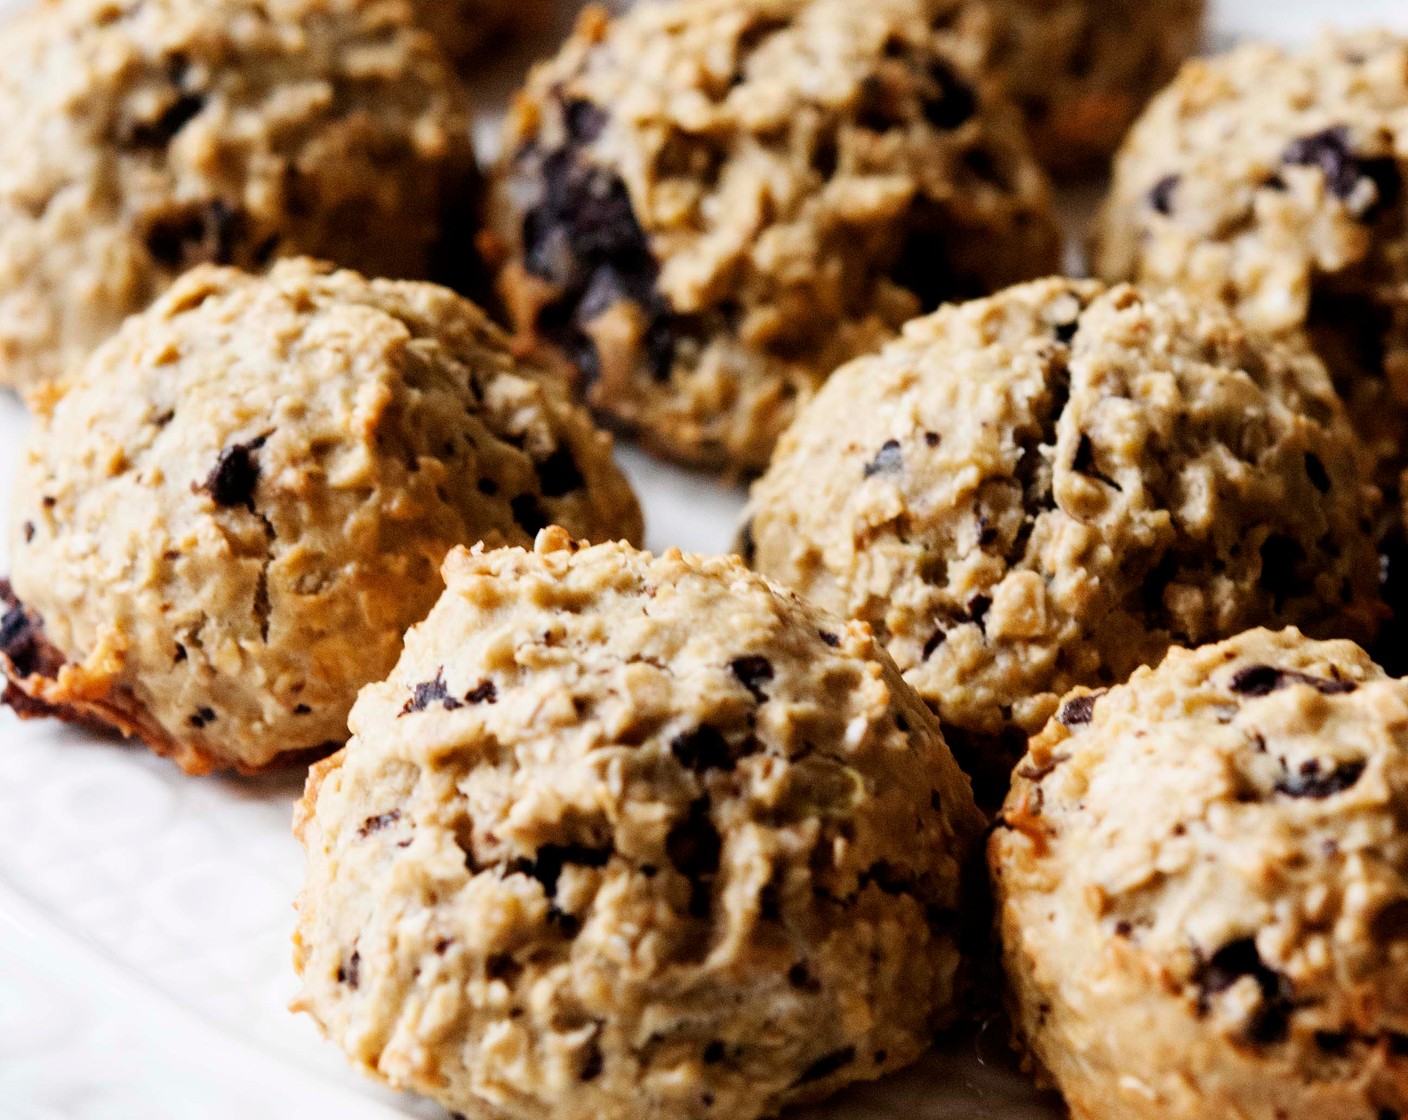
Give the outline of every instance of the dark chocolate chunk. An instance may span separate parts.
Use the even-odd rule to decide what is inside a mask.
[[[466,694],[465,703],[473,705],[482,703],[493,704],[497,702],[497,690],[495,685],[491,680],[483,679],[476,687]]]
[[[360,981],[360,951],[354,950],[345,966],[339,968],[337,975],[338,982],[347,984],[352,989],[358,988]]]
[[[420,683],[414,686],[412,698],[407,702],[400,713],[401,716],[424,711],[435,703],[447,710],[454,710],[462,707],[462,703],[450,694],[443,678],[443,668],[432,681]]]
[[[191,209],[159,218],[146,231],[145,244],[153,260],[169,270],[185,270],[201,263],[234,264],[235,250],[244,233],[246,223],[243,213],[221,200],[214,199],[201,208]]]
[[[1347,694],[1356,691],[1357,685],[1354,681],[1318,677],[1292,670],[1283,670],[1272,666],[1259,664],[1244,667],[1236,672],[1228,682],[1228,688],[1237,694],[1252,697],[1262,697],[1289,686],[1297,684],[1306,685],[1325,695]]]
[[[838,648],[840,644],[840,640],[839,636],[831,632],[824,630],[819,630],[818,634],[822,641],[828,646],[832,648]]]
[[[935,127],[945,131],[956,130],[972,118],[977,110],[977,99],[972,89],[962,81],[948,64],[940,60],[934,60],[929,64],[928,73],[938,90],[935,96],[925,98],[923,104],[925,118]]]
[[[215,721],[217,717],[215,711],[209,707],[202,706],[189,716],[187,721],[190,726],[198,730],[203,729]]]
[[[599,138],[608,121],[608,114],[604,109],[592,102],[579,98],[567,102],[563,108],[563,118],[568,133],[572,140],[581,144],[588,144]]]
[[[1350,198],[1361,181],[1367,179],[1373,182],[1378,196],[1365,218],[1395,202],[1402,188],[1401,173],[1394,158],[1368,158],[1360,156],[1353,151],[1350,130],[1345,126],[1337,126],[1292,142],[1283,153],[1282,160],[1287,165],[1318,167],[1324,175],[1328,189],[1337,197],[1343,200]]]
[[[214,466],[203,483],[192,487],[198,492],[205,492],[220,507],[229,508],[242,505],[251,511],[255,508],[255,493],[260,476],[260,468],[256,455],[265,442],[267,437],[260,437],[245,443],[231,445],[220,452]]]
[[[735,676],[753,696],[758,703],[765,703],[769,697],[763,690],[762,685],[773,679],[774,670],[767,658],[757,655],[751,655],[735,659],[730,666]]]
[[[903,470],[903,456],[899,442],[892,439],[883,444],[872,461],[863,468],[863,477],[867,479],[882,474],[897,474]]]
[[[535,878],[542,886],[549,901],[555,896],[559,879],[565,867],[571,865],[599,868],[606,866],[612,853],[610,848],[599,849],[574,844],[570,845],[546,845],[540,848],[531,859],[519,859],[512,864],[512,871]]]
[[[711,1040],[704,1048],[702,1055],[703,1062],[707,1065],[718,1064],[724,1060],[726,1053],[725,1044],[719,1040]]]
[[[1327,764],[1318,758],[1305,761],[1295,772],[1288,771],[1276,784],[1275,789],[1277,793],[1297,799],[1303,798],[1323,800],[1354,787],[1366,769],[1366,761],[1359,759]]]
[[[594,1038],[589,1045],[579,1076],[580,1080],[584,1082],[591,1082],[598,1078],[604,1070],[604,1057],[598,1041]]]
[[[728,770],[733,768],[734,764],[730,754],[729,744],[722,734],[714,728],[706,725],[674,738],[670,745],[673,754],[685,768],[696,771],[715,769]]]
[[[1073,728],[1087,724],[1091,721],[1098,695],[1093,693],[1075,697],[1068,701],[1058,712],[1057,721],[1062,725],[1068,728]]]
[[[1313,487],[1322,494],[1327,493],[1331,487],[1331,480],[1321,459],[1311,452],[1305,452],[1304,461],[1306,474]]]
[[[206,102],[204,95],[198,93],[182,92],[153,120],[133,123],[127,134],[126,141],[130,146],[157,149],[165,148],[180,131],[204,109]]]
[[[816,992],[821,990],[821,984],[811,973],[804,962],[798,962],[790,967],[787,974],[788,983],[793,987],[803,991]]]
[[[495,496],[498,492],[498,485],[492,478],[483,477],[478,480],[477,487],[480,492],[486,496]]]
[[[931,448],[935,448],[939,446],[941,442],[941,437],[939,433],[932,431],[926,431],[924,437],[926,445]]]
[[[23,525],[23,534],[25,543],[31,543],[37,530],[33,522],[26,520]]]
[[[967,607],[969,620],[981,626],[992,605],[992,600],[990,596],[980,594],[973,597],[969,602]]]
[[[1173,211],[1174,196],[1180,181],[1180,175],[1172,174],[1162,178],[1151,187],[1148,193],[1149,204],[1154,211],[1165,216],[1171,215]]]
[[[586,484],[570,448],[565,444],[559,446],[549,457],[536,466],[543,498],[559,498],[574,491],[582,489]]]
[[[722,849],[722,840],[710,817],[708,799],[700,799],[692,804],[687,817],[673,826],[666,837],[666,852],[676,870],[693,882],[713,876],[718,870]]]
[[[922,651],[922,660],[927,662],[947,638],[947,633],[942,627],[938,627],[926,641]]]
[[[824,1079],[841,1070],[855,1060],[855,1048],[849,1046],[820,1057],[808,1067],[794,1083],[796,1087]]]
[[[1268,967],[1261,958],[1254,939],[1246,938],[1227,944],[1198,966],[1192,980],[1199,990],[1198,1004],[1199,1014],[1206,1015],[1210,1007],[1212,997],[1226,991],[1244,977],[1252,977],[1261,993],[1261,1004],[1247,1025],[1247,1037],[1255,1043],[1270,1044],[1284,1040],[1288,1032],[1290,1016],[1295,1009],[1294,990],[1288,978]]]
[[[534,536],[549,525],[549,520],[535,495],[524,494],[511,499],[510,507],[515,520],[527,535]]]
[[[401,819],[401,813],[399,809],[393,809],[387,812],[368,818],[358,830],[357,837],[364,839],[370,835],[392,825]]]
[[[1079,329],[1079,320],[1075,319],[1067,323],[1062,323],[1054,325],[1054,333],[1058,342],[1068,346],[1074,341]]]

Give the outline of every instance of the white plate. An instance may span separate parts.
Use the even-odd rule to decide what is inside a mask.
[[[223,778],[190,779],[144,751],[43,722],[22,725],[5,711],[0,714],[0,1117],[52,1120],[239,1120],[297,1115],[345,1120],[444,1115],[429,1105],[379,1090],[353,1074],[308,1021],[285,1010],[296,987],[290,964],[291,903],[301,878],[301,855],[289,832],[291,806],[302,785],[298,776],[252,781]],[[880,1085],[855,1090],[809,1116],[839,1120],[1045,1120],[1058,1114],[1007,1067],[1000,1039],[969,1040]],[[645,502],[651,546],[718,552],[728,546],[741,495],[624,450],[621,457]],[[1251,35],[1295,42],[1323,23],[1408,25],[1404,0],[1226,0],[1216,6],[1215,43]],[[0,394],[0,527],[7,523],[8,489],[26,416],[13,398]],[[497,87],[509,86],[521,62],[504,62]]]

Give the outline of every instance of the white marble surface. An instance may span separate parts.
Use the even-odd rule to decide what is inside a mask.
[[[299,780],[188,779],[140,750],[55,726],[21,723],[0,711],[0,1117],[51,1120],[250,1120],[294,1115],[345,1120],[442,1115],[431,1106],[381,1091],[356,1077],[306,1020],[285,1010],[295,984],[289,961],[291,905],[301,874],[301,857],[288,829]],[[851,1092],[814,1116],[842,1120],[1036,1120],[1057,1115],[1006,1068],[999,1039],[966,1040],[882,1085]],[[708,551],[727,547],[740,495],[623,450],[622,458],[646,501],[650,544]],[[1219,0],[1214,42],[1252,35],[1296,41],[1323,24],[1393,23],[1408,29],[1408,0]],[[0,393],[0,525],[4,524],[13,463],[27,420],[15,399]],[[505,60],[490,82],[507,89],[522,60]]]

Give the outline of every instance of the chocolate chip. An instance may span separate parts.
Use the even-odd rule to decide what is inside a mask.
[[[1324,800],[1353,787],[1366,770],[1366,762],[1361,759],[1327,764],[1315,758],[1303,762],[1297,771],[1288,773],[1275,784],[1275,792],[1294,798],[1303,799]]]
[[[711,1040],[704,1048],[702,1055],[702,1061],[707,1065],[713,1065],[721,1062],[725,1059],[726,1049],[724,1043],[719,1040]]]
[[[975,596],[969,601],[967,609],[969,620],[981,626],[992,605],[992,600],[990,596],[981,594]]]
[[[1280,534],[1272,534],[1263,544],[1260,551],[1262,566],[1260,581],[1262,587],[1271,594],[1276,609],[1280,610],[1285,602],[1303,589],[1303,582],[1296,569],[1306,560],[1305,551],[1297,541]]]
[[[443,678],[442,668],[431,681],[420,683],[414,686],[412,697],[401,710],[400,716],[424,711],[434,704],[438,704],[447,710],[455,710],[462,707],[462,703],[450,694]]]
[[[1310,482],[1317,491],[1323,494],[1328,492],[1331,487],[1331,480],[1322,461],[1314,453],[1306,452],[1304,458],[1305,471]]]
[[[173,663],[178,664],[187,661],[189,656],[187,648],[182,643],[177,643],[173,657]],[[295,714],[305,714],[308,710],[306,706],[300,704],[294,709]],[[303,709],[302,713],[298,709]]]
[[[882,474],[897,474],[903,470],[903,456],[899,442],[892,439],[885,442],[878,451],[874,459],[863,468],[863,477],[867,479]]]
[[[591,1082],[598,1078],[604,1070],[604,1057],[598,1040],[595,1036],[589,1045],[579,1076],[580,1080],[584,1082]]]
[[[221,451],[214,466],[203,483],[193,487],[194,491],[207,493],[217,506],[228,508],[243,505],[252,512],[255,505],[254,498],[260,475],[260,468],[256,454],[266,441],[265,436],[240,444],[234,444]]]
[[[822,641],[828,646],[832,648],[838,648],[840,644],[840,639],[838,635],[824,630],[819,630],[818,634]]]
[[[201,263],[230,264],[234,262],[235,249],[244,232],[246,222],[242,213],[217,198],[202,207],[160,217],[147,230],[144,240],[148,251],[155,262],[170,270],[185,270]]]
[[[977,99],[972,89],[959,78],[948,64],[935,59],[928,67],[929,76],[937,87],[937,95],[924,98],[923,106],[925,118],[937,128],[947,131],[956,130],[972,118],[977,110]]]
[[[739,657],[731,663],[731,669],[735,676],[753,696],[758,703],[765,703],[769,697],[763,690],[762,685],[773,679],[774,671],[770,662],[764,657],[757,655]]]
[[[1092,718],[1098,694],[1085,694],[1071,699],[1061,708],[1057,716],[1057,722],[1068,728],[1072,728],[1089,724]]]
[[[1401,174],[1394,158],[1363,158],[1353,151],[1350,130],[1345,126],[1337,126],[1292,142],[1283,153],[1282,160],[1287,165],[1317,167],[1322,171],[1328,188],[1338,199],[1347,200],[1352,196],[1361,180],[1367,179],[1374,182],[1378,197],[1368,213],[1373,213],[1395,201],[1402,187]]]
[[[18,649],[29,637],[31,630],[31,624],[28,614],[21,605],[9,606],[0,618],[0,649],[14,662]]]
[[[1261,992],[1261,1003],[1248,1024],[1247,1033],[1250,1040],[1264,1045],[1285,1040],[1288,1032],[1290,1015],[1295,1010],[1294,991],[1288,978],[1264,965],[1254,939],[1246,938],[1226,944],[1208,960],[1199,964],[1192,980],[1199,989],[1198,1010],[1201,1015],[1207,1014],[1212,996],[1225,992],[1246,976],[1252,978]]]
[[[574,844],[570,845],[543,845],[531,859],[519,859],[513,863],[512,870],[536,879],[542,886],[549,901],[555,897],[559,880],[564,868],[573,864],[597,869],[606,866],[611,856],[611,849],[596,849]]]
[[[481,494],[488,496],[495,496],[498,492],[498,485],[493,479],[485,477],[478,480],[477,487]]]
[[[582,489],[586,484],[583,476],[569,447],[561,444],[549,457],[536,467],[543,498],[559,498],[569,493]]]
[[[931,448],[937,448],[941,442],[941,437],[938,432],[930,431],[925,431],[924,436],[926,445]]]
[[[693,771],[702,771],[714,769],[729,770],[734,766],[727,741],[718,730],[706,725],[674,738],[669,747],[682,766]]]
[[[805,1085],[828,1077],[854,1062],[856,1052],[854,1047],[849,1046],[823,1056],[811,1064],[794,1083],[794,1086]]]
[[[1148,196],[1149,204],[1154,211],[1165,216],[1170,216],[1173,211],[1174,195],[1180,183],[1180,175],[1172,174],[1162,178],[1149,189]]]
[[[790,967],[787,974],[788,983],[793,987],[800,990],[814,993],[821,990],[821,984],[810,972],[805,963],[799,962]]]
[[[510,506],[515,522],[530,536],[534,536],[549,525],[549,519],[542,509],[537,497],[530,494],[522,494],[510,500]]]
[[[131,126],[125,139],[129,146],[157,149],[165,148],[180,131],[204,109],[207,100],[202,94],[183,92],[178,96],[152,121],[137,122]]]
[[[32,543],[36,530],[34,522],[27,520],[23,524],[23,534],[25,543]]]
[[[294,714],[299,716],[311,714],[312,709],[309,705],[302,703],[295,705],[293,712]]]
[[[666,852],[676,870],[692,882],[698,884],[712,877],[718,871],[722,850],[722,840],[709,815],[709,803],[707,799],[700,799],[692,804],[687,817],[673,826],[666,837]],[[699,917],[698,897],[691,898],[691,913]],[[707,894],[704,898],[707,913]]]
[[[1054,334],[1058,342],[1064,345],[1070,345],[1078,333],[1080,320],[1076,319],[1067,323],[1055,324],[1054,329]]]
[[[947,633],[943,628],[936,628],[932,635],[926,641],[922,651],[922,660],[927,662],[942,644],[946,641]]]
[[[1306,685],[1325,695],[1347,694],[1356,691],[1357,685],[1354,681],[1318,677],[1292,670],[1283,670],[1268,665],[1258,664],[1244,667],[1236,672],[1228,682],[1229,690],[1240,695],[1252,697],[1263,697],[1283,688],[1296,684]]]
[[[338,982],[346,984],[354,990],[358,988],[360,981],[360,955],[359,951],[354,950],[345,967],[339,967],[337,978]]]
[[[364,839],[370,835],[392,825],[401,819],[401,813],[399,809],[393,809],[387,812],[367,818],[357,832],[358,838]]]
[[[476,687],[466,694],[465,703],[473,705],[482,703],[495,704],[498,698],[496,686],[491,680],[483,679]]]
[[[563,116],[568,134],[577,143],[588,144],[599,138],[608,121],[608,113],[601,107],[584,99],[575,99],[566,103],[563,108]]]
[[[735,551],[747,566],[752,567],[756,560],[756,544],[753,521],[749,519],[740,529],[735,546]]]
[[[214,710],[206,706],[202,706],[189,716],[187,721],[190,726],[196,729],[203,729],[215,721],[217,717]]]

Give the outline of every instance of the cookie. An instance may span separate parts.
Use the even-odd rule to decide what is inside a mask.
[[[962,867],[984,824],[932,717],[863,627],[833,621],[726,558],[645,554],[620,545],[582,546],[554,528],[538,536],[535,550],[454,551],[445,564],[446,595],[411,634],[395,672],[358,698],[348,748],[313,769],[296,826],[309,857],[294,947],[303,990],[298,1002],[366,1073],[478,1119],[539,1120],[753,1119],[909,1063],[953,1014]]]
[[[1322,364],[1303,342],[1250,335],[1220,305],[1092,282],[1051,278],[912,322],[899,342],[838,372],[782,440],[772,467],[752,490],[741,549],[761,573],[791,586],[826,609],[870,623],[909,681],[941,716],[948,741],[979,785],[980,799],[1002,795],[1010,767],[1070,687],[1114,683],[1176,644],[1200,644],[1263,623],[1302,625],[1322,634],[1371,637],[1381,609],[1371,525],[1373,492],[1360,473],[1356,441]]]
[[[440,594],[439,566],[452,546],[478,542],[527,543],[550,522],[598,539],[640,538],[640,507],[611,458],[611,443],[552,381],[512,358],[506,337],[474,306],[432,284],[376,280],[294,259],[260,277],[208,265],[192,271],[95,353],[60,398],[50,390],[20,457],[11,506],[12,600],[0,626],[0,661],[21,714],[51,714],[112,725],[194,772],[231,766],[247,773],[336,748],[347,739],[346,718],[359,688],[395,665],[405,629],[423,618]]]
[[[1191,63],[1137,124],[1117,160],[1113,187],[1100,215],[1095,262],[1104,277],[1179,286],[1191,292],[1229,301],[1256,330],[1277,331],[1308,328],[1379,467],[1379,483],[1393,496],[1408,455],[1408,235],[1408,39],[1384,33],[1327,34],[1296,54],[1263,44],[1244,47],[1216,59]]]
[[[983,90],[990,21],[983,9],[953,0],[682,0],[642,5],[614,21],[590,11],[557,58],[535,70],[507,124],[503,161],[491,190],[489,250],[502,258],[497,285],[517,333],[558,364],[575,372],[593,409],[661,455],[697,466],[757,472],[796,409],[842,361],[875,349],[911,317],[944,302],[1057,270],[1059,262],[1048,184],[1028,150],[1019,113]]]
[[[423,278],[435,267],[443,216],[462,206],[474,183],[466,104],[458,80],[435,43],[410,25],[404,6],[372,0],[52,0],[1,26],[0,135],[0,385],[28,389],[70,371],[129,314],[143,309],[184,270],[204,261],[259,269],[275,258],[309,253],[376,275]]]
[[[1152,96],[1164,87],[1197,47],[1202,34],[1206,0],[982,0],[994,10],[1000,27],[992,63],[1025,114],[1036,154],[1052,172],[1066,179],[1103,171],[1133,121]]]
[[[1072,694],[1021,766],[989,851],[1014,1022],[1033,1060],[1065,1095],[1074,1120],[1283,1120],[1288,1117],[1381,1120],[1408,1114],[1408,992],[1404,922],[1408,904],[1408,683],[1390,679],[1350,642],[1313,642],[1291,630],[1254,632],[1193,652],[1179,650],[1110,692]]]
[[[417,18],[437,39],[453,60],[464,63],[475,58],[490,44],[503,39],[542,29],[550,22],[548,4],[526,0],[411,0]]]

